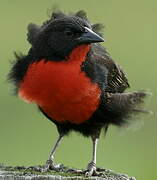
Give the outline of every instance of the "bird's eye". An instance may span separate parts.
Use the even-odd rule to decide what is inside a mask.
[[[67,28],[64,30],[65,35],[69,37],[73,36],[73,33],[71,29]]]

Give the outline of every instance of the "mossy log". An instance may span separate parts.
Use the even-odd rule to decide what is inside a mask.
[[[65,172],[65,170],[58,172],[53,171],[43,172],[39,172],[40,166],[36,166],[26,167],[20,166],[14,167],[1,165],[0,168],[0,180],[67,180],[91,180],[137,180],[133,177],[130,177],[127,175],[113,172],[112,170],[102,169],[103,168],[98,168],[98,171],[101,172],[101,176],[100,177],[96,176],[89,177],[85,177],[84,174],[74,172],[73,174],[72,169],[67,168]]]

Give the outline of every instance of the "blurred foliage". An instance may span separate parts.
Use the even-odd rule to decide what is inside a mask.
[[[102,0],[98,1],[94,0],[81,0],[77,1],[71,0],[43,0],[30,0],[24,1],[16,0],[12,1],[8,0],[0,0],[0,69],[0,162],[10,165],[32,165],[44,163],[53,144],[57,136],[57,132],[55,126],[38,112],[35,105],[29,105],[12,95],[11,86],[6,80],[6,76],[10,68],[10,61],[14,59],[13,52],[16,51],[26,53],[30,46],[26,40],[27,27],[28,23],[33,22],[40,24],[47,18],[47,12],[51,10],[54,4],[58,6],[66,12],[70,12],[82,9],[86,10],[90,19],[94,22],[101,22],[106,25],[104,36],[107,41],[103,44],[108,50],[114,59],[124,68],[128,75],[128,78],[133,90],[144,89],[151,91],[154,97],[147,101],[146,107],[154,111],[154,115],[150,116],[143,115],[138,122],[134,124],[132,128],[127,128],[127,130],[123,130],[112,127],[109,130],[106,138],[102,137],[98,146],[98,152],[97,165],[105,167],[137,177],[137,180],[145,180],[157,178],[156,169],[157,156],[156,154],[157,150],[156,129],[157,124],[156,119],[156,103],[157,99],[156,92],[157,84],[155,79],[157,78],[156,68],[157,62],[156,48],[157,36],[157,25],[156,21],[157,13],[157,0],[117,0]],[[70,137],[65,139],[56,153],[56,161],[60,162],[73,167],[85,168],[87,163],[91,157],[91,144],[90,139],[86,139],[79,135],[72,133]]]

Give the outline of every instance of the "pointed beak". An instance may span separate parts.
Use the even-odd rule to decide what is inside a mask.
[[[97,34],[90,29],[86,27],[85,26],[85,31],[77,40],[80,44],[87,43],[91,43],[104,42],[105,40]]]

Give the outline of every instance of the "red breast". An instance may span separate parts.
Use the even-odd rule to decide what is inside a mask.
[[[32,63],[28,68],[27,72],[20,86],[19,91],[19,96],[23,99],[29,102],[38,104],[46,114],[53,119],[60,122],[64,122],[67,121],[72,123],[79,124],[89,119],[99,106],[100,100],[101,91],[99,87],[96,83],[91,82],[90,78],[87,77],[85,73],[81,71],[81,65],[84,60],[85,62],[86,55],[90,49],[90,45],[81,45],[73,50],[69,57],[67,61],[48,61],[43,59],[37,62]]]

